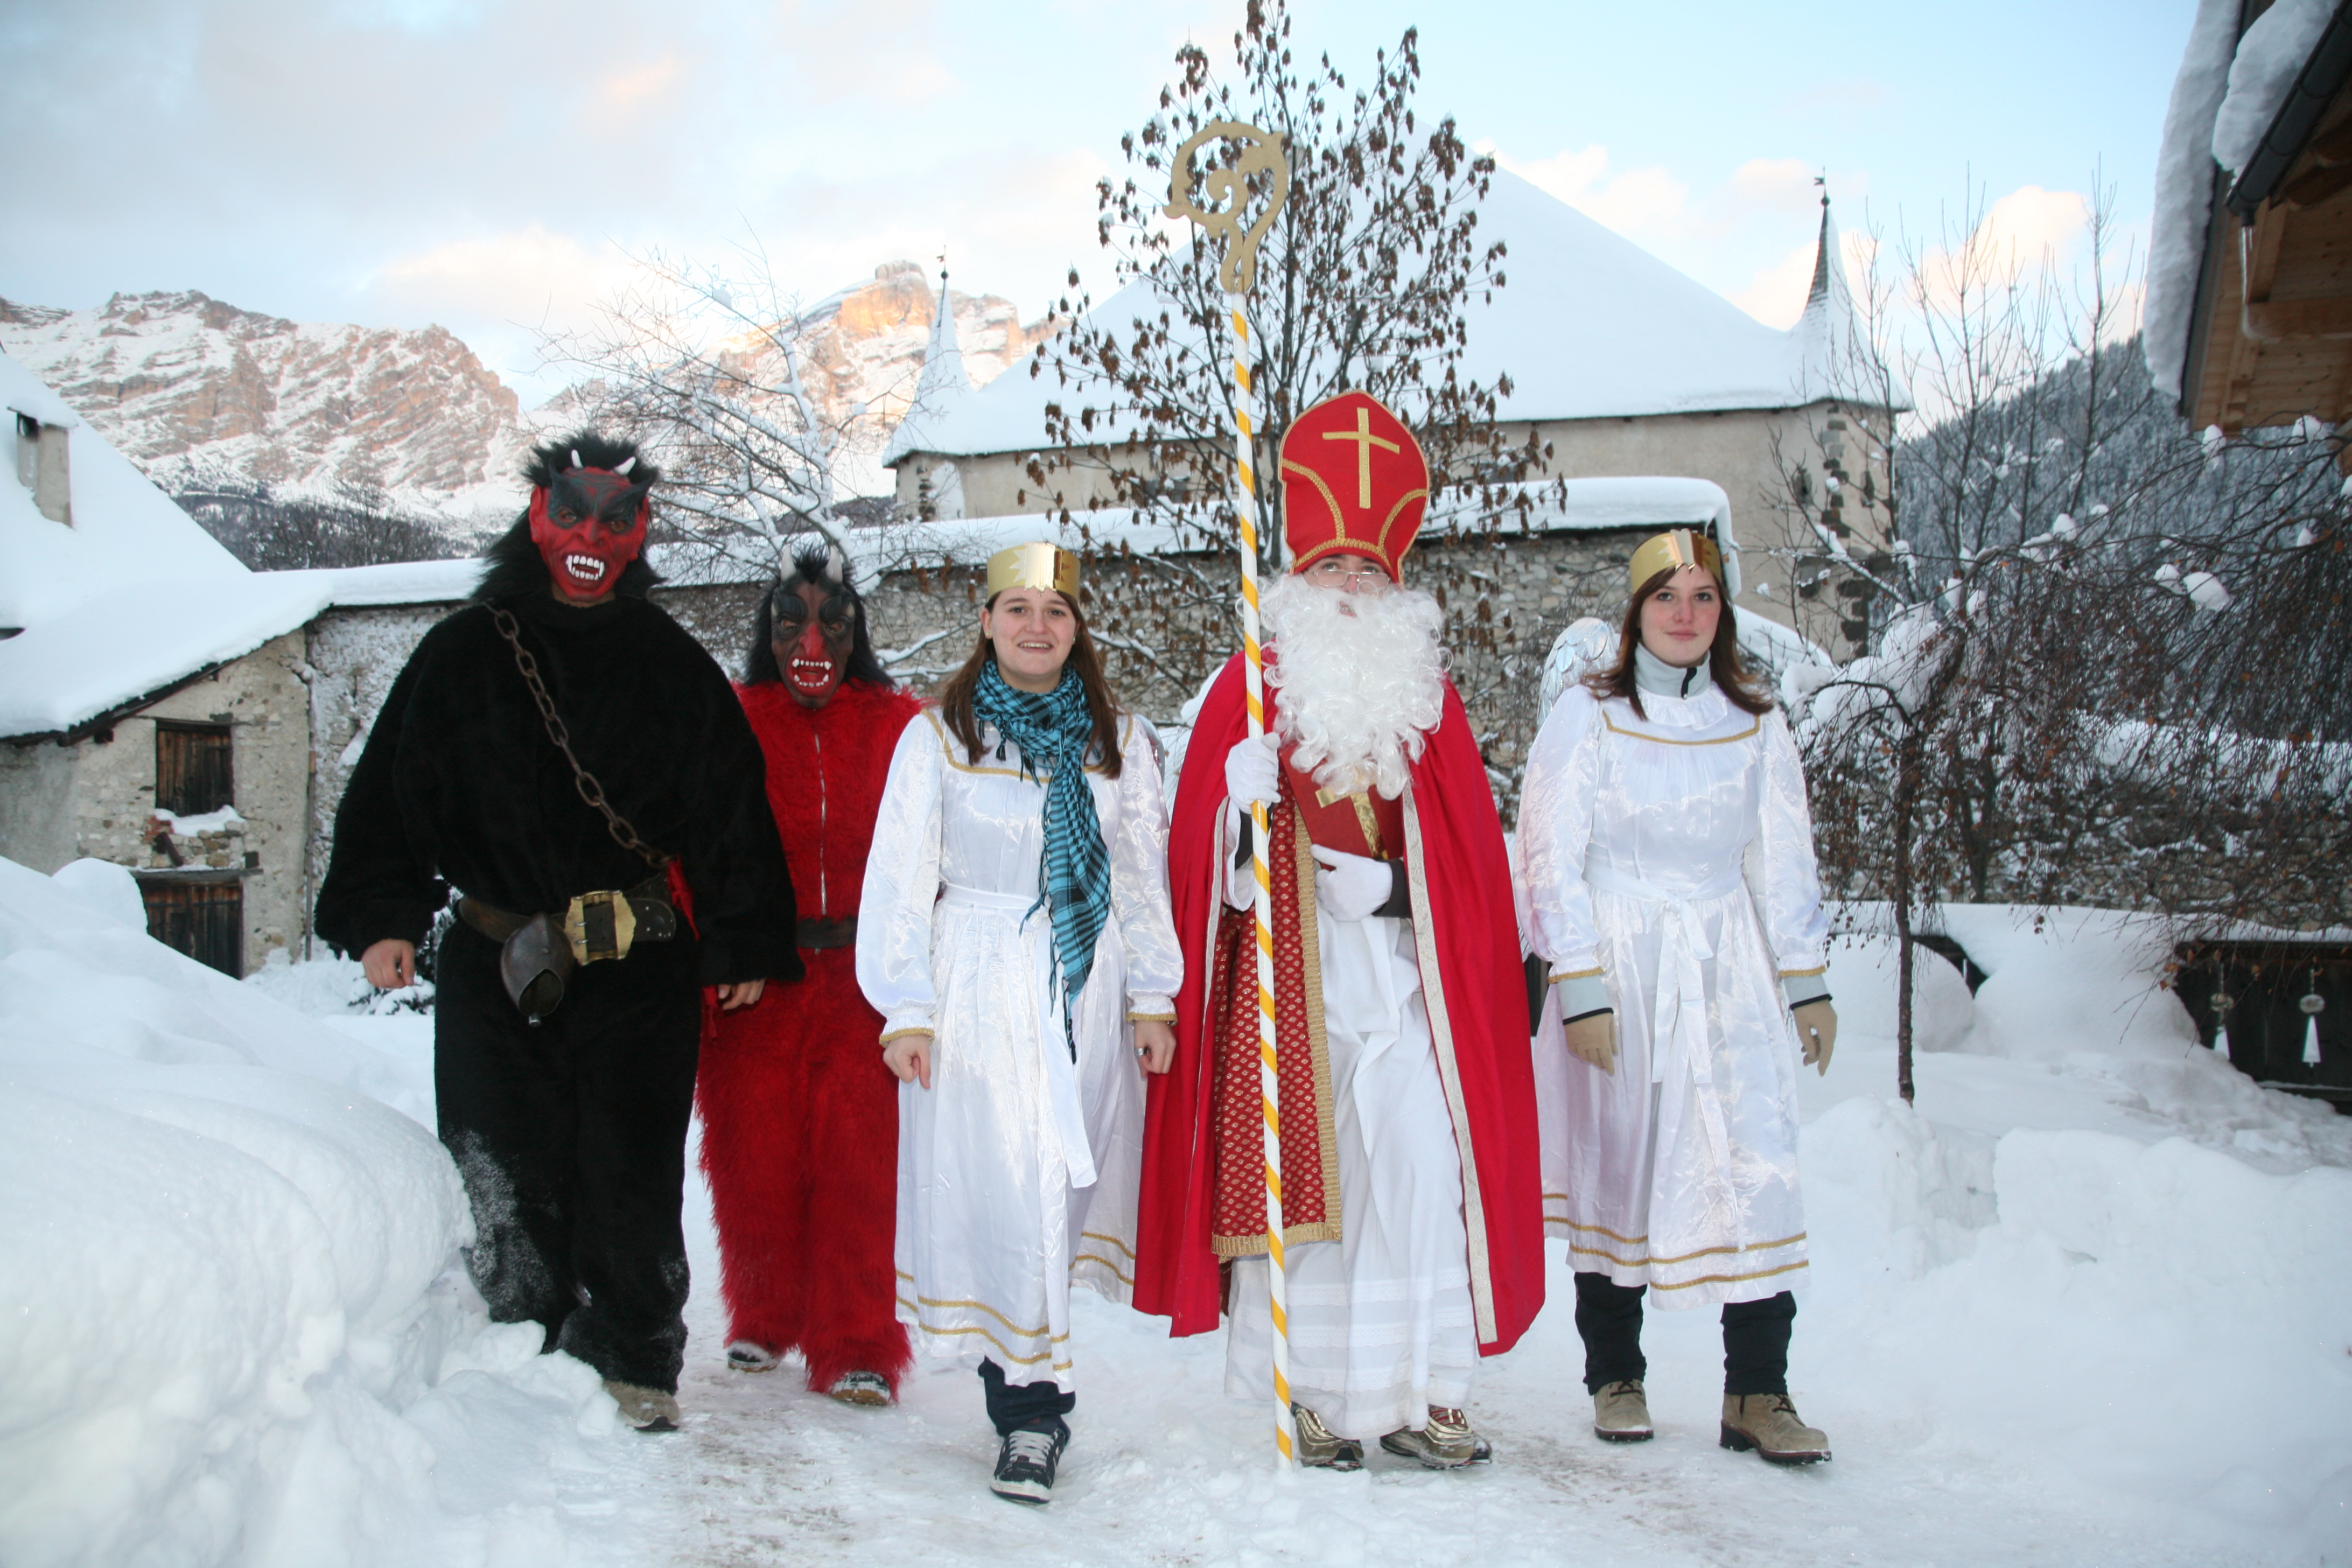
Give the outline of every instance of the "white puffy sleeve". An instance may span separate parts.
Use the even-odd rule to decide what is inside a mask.
[[[1534,947],[1550,964],[1552,982],[1602,998],[1593,1005],[1607,1007],[1592,899],[1583,870],[1600,778],[1600,706],[1593,695],[1581,686],[1570,689],[1546,720],[1532,748],[1523,786],[1518,830],[1532,915]],[[1562,994],[1564,1015],[1587,1010],[1570,1005],[1578,998]]]
[[[944,756],[936,728],[920,714],[903,730],[893,756],[878,811],[861,896],[856,952],[857,982],[870,1005],[884,1016],[882,1041],[914,1032],[934,1032],[937,998],[931,967],[932,917],[939,892]]]
[[[1115,785],[1118,802],[1117,830],[1109,847],[1113,910],[1124,952],[1129,1017],[1174,1021],[1174,996],[1181,985],[1184,963],[1174,929],[1168,883],[1169,818],[1158,738],[1147,721],[1130,715],[1122,742],[1123,767]]]
[[[1799,753],[1785,718],[1776,711],[1764,718],[1760,816],[1756,849],[1761,885],[1751,889],[1758,897],[1768,942],[1792,1005],[1826,994],[1826,942],[1829,922],[1822,905],[1804,779]]]

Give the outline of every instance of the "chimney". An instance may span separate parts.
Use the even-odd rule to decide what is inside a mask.
[[[70,527],[69,433],[65,426],[45,423],[21,412],[16,412],[17,479],[32,493],[37,510],[45,518]]]

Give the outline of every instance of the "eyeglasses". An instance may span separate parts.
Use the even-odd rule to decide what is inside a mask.
[[[1316,563],[1307,570],[1309,576],[1329,583],[1387,581],[1387,571],[1378,563],[1356,557],[1332,555]]]

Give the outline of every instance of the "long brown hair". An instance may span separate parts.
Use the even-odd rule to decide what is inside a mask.
[[[1718,621],[1708,656],[1711,678],[1735,707],[1759,717],[1773,709],[1774,700],[1745,662],[1738,647],[1734,610],[1727,595],[1723,595]],[[1628,700],[1636,714],[1646,719],[1636,678],[1635,650],[1640,645],[1640,615],[1644,603],[1668,584],[1679,568],[1670,567],[1654,574],[1633,594],[1622,622],[1619,658],[1612,667],[1590,674],[1583,682],[1597,698],[1621,697]],[[1723,594],[1723,585],[1717,580],[1717,594]]]
[[[1103,674],[1099,656],[1088,632],[1084,614],[1074,598],[1062,595],[1076,627],[1066,666],[1077,673],[1093,723],[1092,751],[1107,776],[1119,777],[1122,763],[1117,722],[1121,710]],[[983,668],[996,660],[992,640],[983,630],[964,664],[942,687],[939,700],[942,721],[952,734],[967,747],[969,760],[977,763],[982,747],[979,722],[972,703]],[[992,610],[998,596],[992,595],[982,608]]]

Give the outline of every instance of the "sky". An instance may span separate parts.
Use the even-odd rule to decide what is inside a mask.
[[[1059,297],[1071,267],[1102,295],[1110,268],[1094,237],[1096,180],[1125,172],[1118,138],[1149,117],[1187,38],[1229,64],[1236,0],[673,0],[661,7],[583,0],[0,0],[0,298],[46,305],[93,307],[113,293],[181,289],[293,320],[450,328],[534,405],[567,378],[541,361],[541,334],[586,323],[644,254],[709,259],[739,274],[752,246],[785,291],[812,301],[896,258],[948,258],[958,289],[1005,295],[1034,319]],[[2195,0],[1972,0],[1964,6],[1806,0],[1793,5],[1297,0],[1292,47],[1358,76],[1417,25],[1424,116],[1454,115],[1465,138],[1773,325],[1794,321],[1811,273],[1819,174],[1858,260],[1864,231],[1935,245],[1978,213],[2022,250],[2077,254],[2095,180],[2106,184],[2125,241],[2144,247],[2163,113]]]

